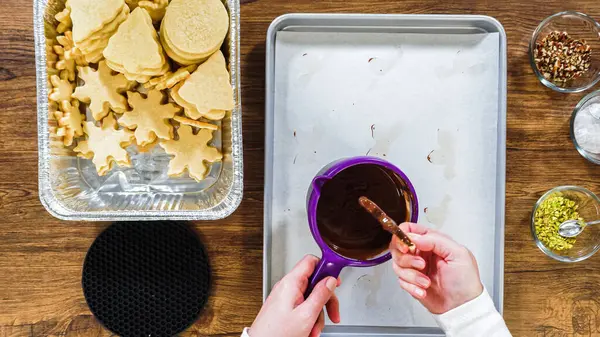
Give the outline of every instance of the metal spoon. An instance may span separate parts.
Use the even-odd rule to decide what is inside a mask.
[[[600,224],[600,220],[592,221],[587,223],[581,220],[568,220],[560,224],[558,232],[560,236],[568,238],[575,237],[581,233],[587,226],[591,225]]]

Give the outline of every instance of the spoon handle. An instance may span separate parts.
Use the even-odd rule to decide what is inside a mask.
[[[404,244],[408,246],[410,252],[413,253],[416,251],[416,247],[410,239],[400,228],[394,220],[390,217],[376,204],[365,196],[361,196],[359,199],[359,204],[377,220],[381,224],[384,229],[393,235],[396,235]]]
[[[588,222],[587,221],[586,226],[600,224],[600,220],[596,220],[594,221]]]

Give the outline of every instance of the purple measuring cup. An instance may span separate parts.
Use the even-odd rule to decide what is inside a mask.
[[[329,276],[337,278],[344,267],[371,267],[385,262],[391,259],[391,254],[389,251],[384,254],[368,260],[359,260],[343,256],[334,251],[324,240],[319,231],[317,221],[317,207],[321,193],[321,188],[326,182],[345,169],[355,165],[368,164],[377,165],[385,169],[389,172],[393,172],[400,181],[397,185],[398,188],[404,190],[408,195],[410,199],[409,216],[411,222],[416,222],[418,219],[418,200],[414,187],[408,178],[399,168],[387,161],[374,157],[361,156],[342,159],[333,162],[321,169],[312,182],[307,193],[307,205],[308,221],[312,235],[322,252],[322,257],[309,280],[309,284],[306,291],[305,296],[311,293],[318,282]]]

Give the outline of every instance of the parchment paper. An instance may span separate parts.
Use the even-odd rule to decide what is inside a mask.
[[[495,195],[496,171],[499,68],[499,37],[498,33],[453,35],[431,34],[284,32],[277,33],[275,67],[274,167],[272,211],[271,287],[306,254],[321,254],[308,229],[305,201],[307,189],[314,175],[325,165],[340,158],[368,154],[386,159],[400,167],[414,183],[420,203],[419,222],[442,230],[472,250],[478,260],[483,283],[491,290],[493,278],[496,199]],[[389,263],[373,268],[347,268],[342,273],[342,285],[337,291],[341,304],[342,325],[363,326],[435,327],[435,323],[428,312],[401,289]]]

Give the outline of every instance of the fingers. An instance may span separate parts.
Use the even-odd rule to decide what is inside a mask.
[[[396,250],[406,255],[409,251],[409,247],[400,240],[396,235],[393,235],[389,246],[389,250],[393,252],[395,250]]]
[[[416,270],[409,268],[402,268],[395,264],[393,264],[394,271],[399,278],[405,282],[420,287],[418,288],[427,289],[431,284],[431,280],[427,276],[420,272]]]
[[[416,234],[424,235],[424,234],[432,232],[433,230],[426,226],[414,223],[405,222],[399,225],[400,229],[410,237],[411,233]],[[405,254],[409,253],[410,249],[404,242],[395,236],[394,236],[390,244],[390,250],[396,249]],[[411,252],[414,253],[414,251]]]
[[[316,322],[311,331],[309,335],[309,337],[319,337],[324,327],[325,323],[324,314],[322,310],[321,311]]]
[[[423,235],[410,235],[411,239],[416,246],[421,251],[432,252],[447,261],[454,260],[456,256],[461,254],[466,249],[451,239],[445,236],[435,232],[430,232]]]
[[[332,297],[338,281],[332,277],[327,277],[319,282],[315,287],[306,300],[295,309],[296,310],[301,312],[302,316],[307,318],[307,320],[312,321],[317,319],[317,317],[322,310],[322,309],[326,304]]]
[[[391,253],[392,253],[393,263],[403,268],[413,268],[419,270],[424,270],[426,266],[426,262],[421,256],[403,253],[399,253],[397,250],[392,250]]]
[[[319,258],[318,258],[313,255],[305,255],[295,266],[286,276],[292,279],[304,279],[304,277],[307,281],[310,276],[319,262]]]
[[[326,304],[326,306],[327,314],[330,320],[334,323],[340,323],[341,320],[339,308],[339,301],[337,297],[334,293]]]
[[[422,235],[427,233],[431,231],[432,230],[428,227],[420,224],[414,223],[406,222],[399,225],[402,231],[406,233],[406,234],[411,233],[419,234]]]
[[[418,300],[423,300],[426,296],[426,290],[423,289],[413,284],[409,283],[406,282],[401,279],[398,279],[401,288],[408,292],[409,294]]]

